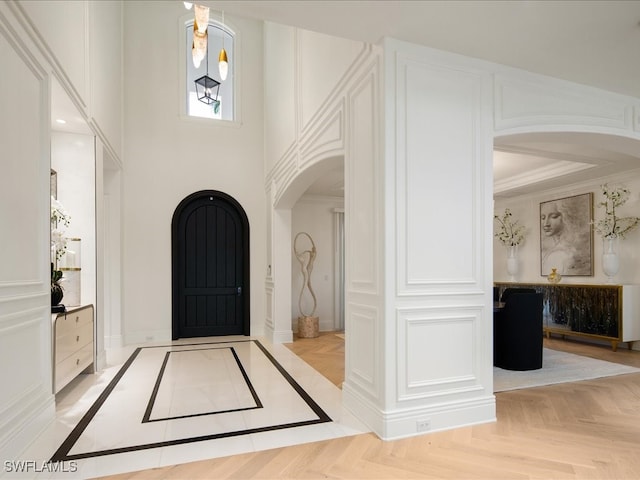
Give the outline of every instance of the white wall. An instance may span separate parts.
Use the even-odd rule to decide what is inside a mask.
[[[55,78],[97,135],[108,145],[113,157],[118,158],[121,139],[120,66],[121,39],[119,30],[121,2],[62,1],[58,2],[0,2],[0,54],[3,70],[0,80],[0,139],[3,170],[0,209],[0,223],[11,228],[12,234],[6,236],[0,254],[0,377],[4,387],[0,396],[0,449],[5,459],[14,459],[54,417],[52,385],[50,289],[49,208],[51,86]],[[98,106],[91,94],[93,86],[95,94],[108,99]],[[88,28],[93,19],[106,28]]]
[[[373,211],[375,193],[368,181],[377,153],[371,145],[377,137],[371,134],[377,127],[377,117],[372,116],[371,104],[377,91],[371,88],[377,53],[370,45],[345,39],[341,39],[282,25],[265,23],[265,92],[278,92],[278,102],[271,102],[265,112],[265,164],[266,184],[270,201],[268,217],[270,235],[269,240],[268,263],[272,268],[265,281],[267,305],[266,320],[267,335],[275,342],[286,342],[292,339],[291,313],[297,297],[291,295],[296,285],[291,283],[292,261],[292,241],[291,208],[313,182],[337,166],[346,164],[346,155],[359,158],[363,168],[361,177],[352,179],[353,185],[362,185],[362,195],[356,195],[361,205]],[[348,128],[365,131],[360,149],[349,151],[345,142]],[[372,241],[358,243],[359,261],[371,266]],[[377,225],[362,225],[363,221],[373,218],[368,216],[359,220],[363,237],[370,238]],[[356,111],[362,115],[360,124],[351,115]],[[357,101],[349,95],[359,96]]]
[[[619,216],[633,216],[640,217],[640,170],[627,174],[601,178],[594,181],[567,185],[563,188],[507,198],[496,198],[495,203],[495,213],[501,216],[505,208],[509,208],[520,224],[526,226],[526,238],[518,249],[519,273],[516,280],[520,282],[547,283],[546,277],[541,275],[540,266],[540,203],[559,198],[593,192],[593,213],[596,220],[603,218],[604,209],[596,207],[598,203],[604,200],[600,186],[604,183],[626,186],[632,192],[629,200],[616,210]],[[621,284],[640,284],[640,229],[636,229],[619,242],[620,270],[614,281]],[[564,276],[561,283],[576,284],[593,284],[606,283],[608,277],[603,273],[601,257],[603,249],[602,238],[594,231],[593,238],[593,256],[594,276]],[[512,281],[506,270],[506,249],[498,240],[494,238],[494,279],[498,282]],[[497,231],[498,225],[495,221],[493,231]]]
[[[125,142],[125,167],[122,178],[123,196],[123,330],[125,343],[171,339],[171,220],[176,207],[185,197],[197,191],[211,189],[224,192],[235,198],[247,213],[250,228],[251,334],[262,335],[264,323],[264,276],[266,269],[265,203],[263,157],[262,24],[254,21],[232,18],[242,48],[237,50],[237,90],[242,106],[240,126],[202,119],[183,118],[179,114],[182,91],[180,87],[180,54],[185,36],[180,33],[178,20],[186,14],[182,2],[148,1],[134,1],[125,3]],[[142,17],[154,32],[151,45],[148,30],[140,27]]]
[[[0,223],[2,230],[2,246],[0,252],[0,381],[3,385],[0,391],[0,451],[4,459],[13,460],[54,416],[54,402],[52,392],[49,233],[49,128],[48,123],[49,81],[46,62],[38,54],[32,55],[26,48],[35,51],[35,46],[28,39],[20,40],[13,33],[22,31],[5,2],[0,4],[0,57],[2,64],[0,79],[0,164],[4,173],[0,177]]]
[[[96,263],[95,184],[95,149],[93,136],[70,133],[53,132],[51,140],[51,168],[57,171],[58,193],[58,200],[63,206],[71,218],[69,226],[65,228],[65,238],[81,238],[81,269],[79,273],[71,271],[63,272],[63,286],[65,293],[62,303],[66,305],[96,304]],[[80,280],[80,303],[74,303],[73,287],[72,283]],[[66,255],[60,260],[65,265]]]
[[[117,160],[122,156],[122,17],[122,2],[111,0],[91,1],[63,0],[54,2],[44,1],[23,1],[19,3],[34,24],[38,35],[44,39],[47,49],[43,53],[56,68],[56,77],[101,141]]]
[[[384,250],[385,282],[380,292],[384,299],[383,317],[374,324],[382,337],[374,358],[381,375],[367,385],[364,381],[347,383],[343,387],[350,410],[366,412],[367,423],[381,436],[388,439],[419,434],[421,422],[428,421],[428,430],[440,430],[495,420],[495,402],[492,386],[491,313],[488,295],[491,278],[491,243],[485,234],[490,226],[491,199],[486,196],[491,187],[491,144],[492,82],[485,64],[471,59],[386,38],[384,44],[384,195],[379,208],[384,211]],[[371,390],[377,394],[377,398],[369,398]]]
[[[291,242],[299,232],[306,232],[312,237],[317,249],[317,255],[315,260],[311,277],[311,284],[317,299],[317,308],[314,316],[319,316],[319,325],[320,331],[328,331],[335,330],[335,284],[336,280],[335,263],[335,216],[334,209],[345,207],[343,198],[303,195],[292,209],[292,215]],[[292,255],[292,293],[291,316],[293,323],[293,330],[297,332],[297,319],[300,315],[298,303],[303,277],[299,261]],[[313,306],[310,294],[306,288],[303,294],[302,303],[304,313],[309,314]],[[306,236],[301,236],[300,241],[304,250],[310,245]]]
[[[111,260],[104,273],[104,334],[106,347],[121,347],[123,343],[121,298],[122,294],[121,283],[121,240],[122,236],[121,223],[122,204],[121,199],[121,171],[111,168],[104,168],[104,210],[105,224],[104,247],[105,258]]]

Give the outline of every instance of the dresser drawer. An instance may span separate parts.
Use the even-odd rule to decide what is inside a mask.
[[[58,335],[54,344],[55,352],[54,362],[57,364],[66,359],[70,355],[77,351],[89,343],[93,343],[93,322],[83,323],[63,335]]]
[[[56,394],[74,378],[94,363],[94,310],[93,305],[88,305],[57,314],[53,319],[52,331],[53,377],[53,389]]]
[[[58,315],[55,324],[55,333],[56,337],[60,337],[73,331],[79,327],[92,322],[93,318],[93,308],[85,308],[69,312],[63,315]]]
[[[55,373],[54,392],[56,393],[72,380],[76,376],[93,363],[93,341],[59,363],[55,367]]]

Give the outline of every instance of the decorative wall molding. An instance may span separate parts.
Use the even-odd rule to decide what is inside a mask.
[[[481,304],[464,308],[458,306],[444,307],[405,307],[396,309],[398,362],[397,367],[398,385],[398,401],[403,402],[420,399],[445,397],[457,400],[469,394],[474,394],[483,389],[478,378],[477,370],[482,361],[479,350],[476,346],[478,336],[477,325],[481,323],[484,309]],[[445,364],[435,364],[429,361],[435,358],[449,358]],[[446,354],[453,351],[457,352],[454,360]],[[441,398],[437,401],[446,401]]]
[[[486,170],[485,157],[487,148],[485,138],[487,123],[484,118],[490,91],[489,76],[482,72],[455,66],[433,64],[410,55],[398,54],[394,68],[397,82],[395,111],[396,125],[395,155],[397,280],[397,296],[438,295],[445,293],[482,291],[482,248],[475,240],[481,238],[483,209],[476,199],[484,191]],[[450,185],[459,185],[453,193]]]
[[[273,322],[274,314],[274,282],[271,280],[265,280],[265,324],[269,329],[273,330],[274,326],[274,320]]]
[[[372,399],[378,399],[381,392],[378,377],[382,366],[376,353],[379,347],[379,338],[378,334],[380,317],[378,309],[370,305],[346,302],[346,323],[349,333],[346,337],[347,346],[346,350],[348,355],[346,359],[346,380],[351,386]]]
[[[49,191],[50,181],[50,117],[51,65],[37,46],[19,2],[0,2],[0,49],[3,53],[3,91],[0,96],[5,121],[9,121],[19,125],[29,125],[26,129],[15,129],[2,145],[5,155],[9,155],[10,182],[4,184],[3,195],[12,201],[0,206],[1,216],[7,225],[11,225],[11,235],[5,235],[1,257],[0,285],[0,350],[4,358],[11,363],[10,369],[5,364],[0,408],[0,449],[7,459],[17,458],[54,417],[55,409],[52,391],[51,324],[49,271],[50,221]]]
[[[348,293],[361,293],[377,295],[380,291],[381,247],[382,230],[380,219],[383,197],[380,169],[381,157],[379,141],[380,116],[378,96],[379,92],[378,76],[376,70],[377,64],[373,64],[373,68],[360,77],[360,82],[353,85],[348,93],[348,142],[345,160],[345,209],[347,213],[345,217],[346,259],[347,268],[346,283]]]
[[[7,2],[10,9],[36,48],[50,66],[52,75],[57,79],[65,93],[76,108],[81,116],[88,126],[100,140],[107,151],[118,166],[122,167],[122,160],[119,152],[114,148],[113,144],[100,127],[96,119],[91,116],[91,106],[89,101],[90,75],[89,48],[87,43],[90,36],[89,25],[89,2],[84,2],[84,24],[81,29],[82,33],[79,37],[84,43],[83,69],[83,80],[86,85],[86,92],[82,93],[69,76],[60,61],[45,40],[43,35],[31,19],[20,2]]]
[[[533,75],[523,78],[499,74],[494,76],[494,125],[496,132],[520,127],[589,126],[629,131],[633,130],[633,103],[617,95],[553,79],[544,80]]]
[[[273,205],[277,205],[289,186],[299,173],[298,162],[298,153],[296,149],[292,148],[286,154],[277,164],[273,172],[271,187],[276,186],[272,189],[273,195]]]
[[[333,110],[335,104],[344,98],[344,92],[348,89],[347,87],[352,80],[358,73],[370,55],[373,47],[365,43],[358,42],[360,45],[360,49],[349,67],[338,80],[315,111],[308,115],[308,119],[305,123],[306,114],[303,111],[303,89],[299,87],[295,90],[298,96],[296,100],[299,138],[305,136],[309,129],[313,129],[322,122],[321,118],[327,110]],[[300,35],[301,29],[296,29],[297,32],[296,37],[296,75],[297,83],[299,84],[304,75],[301,69]]]
[[[331,111],[325,112],[326,116],[315,125],[315,130],[308,129],[303,135],[300,140],[300,161],[299,168],[303,170],[312,164],[321,159],[340,155],[344,155],[344,101],[336,102]]]
[[[0,338],[4,335],[8,334],[13,331],[31,327],[35,324],[42,322],[42,319],[45,314],[50,314],[49,310],[42,306],[43,295],[27,297],[30,302],[13,302],[9,304],[2,302],[0,305],[5,306],[10,310],[14,310],[10,313],[6,313],[0,316]]]
[[[293,144],[286,150],[275,164],[272,169],[266,172],[265,179],[265,189],[270,188],[274,181],[277,187],[274,191],[274,205],[278,204],[288,188],[301,173],[321,160],[345,154],[345,131],[347,96],[346,92],[350,92],[362,82],[363,75],[367,76],[376,65],[379,59],[379,51],[375,46],[364,44],[352,65],[340,79],[307,123],[298,125]],[[299,122],[302,117],[300,93],[300,88],[296,86],[296,117]],[[296,85],[301,81],[301,73],[298,66],[295,75]],[[295,41],[299,43],[299,36],[295,35]]]
[[[398,409],[383,413],[381,421],[384,426],[382,437],[385,440],[394,440],[414,436],[423,432],[418,431],[417,424],[428,420],[430,433],[446,430],[451,430],[451,424],[459,428],[496,421],[495,414],[495,396],[491,395],[477,395],[468,399],[456,401],[439,402],[435,404],[425,405],[416,408]]]
[[[55,397],[48,391],[43,391],[40,387],[24,391],[9,405],[0,407],[0,448],[5,459],[18,459],[23,452],[25,446],[30,444],[41,433],[43,428],[55,417]]]
[[[12,9],[13,13],[24,29],[46,60],[52,67],[57,79],[68,93],[70,98],[86,120],[88,117],[88,104],[86,100],[71,80],[57,57],[45,40],[42,33],[33,22],[21,4],[17,2],[11,2],[10,8]],[[84,2],[84,17],[85,22],[81,29],[82,34],[79,38],[86,44],[87,34],[88,2]],[[87,67],[86,62],[87,48],[85,44],[85,54],[83,60],[85,67],[85,76]]]

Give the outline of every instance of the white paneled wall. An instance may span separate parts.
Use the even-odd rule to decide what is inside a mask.
[[[13,35],[21,29],[4,1],[0,6],[0,55],[3,72],[0,76],[0,135],[2,175],[0,175],[0,223],[2,227],[2,246],[0,252],[0,380],[3,384],[0,394],[0,450],[4,459],[14,459],[27,444],[53,417],[54,401],[52,394],[49,241],[49,94],[50,88],[46,62],[41,56],[33,54],[34,46],[27,39]]]
[[[80,116],[106,144],[116,163],[120,164],[121,126],[121,39],[120,35],[121,3],[113,1],[101,2],[77,1],[23,2],[0,2],[0,57],[2,61],[0,80],[0,144],[2,148],[1,163],[5,174],[0,177],[0,222],[12,232],[4,235],[0,256],[0,380],[3,386],[0,396],[0,450],[6,460],[15,459],[54,417],[54,398],[52,394],[49,217],[51,94],[54,82],[59,82],[65,94],[80,111]],[[92,89],[101,98],[100,105],[93,105]],[[102,23],[91,29],[91,18]]]
[[[385,387],[385,364],[383,343],[385,336],[385,322],[383,310],[384,275],[385,269],[383,251],[384,241],[383,208],[385,196],[383,178],[382,145],[379,134],[382,119],[380,104],[381,57],[375,56],[363,67],[359,75],[348,91],[347,153],[345,158],[345,381],[343,385],[344,401],[348,408],[366,415],[366,422],[377,432],[381,432],[377,416],[384,405]]]
[[[376,400],[378,412],[367,421],[384,438],[397,438],[420,433],[418,426],[426,420],[432,431],[495,420],[495,406],[492,390],[491,310],[487,296],[491,280],[490,243],[486,238],[491,202],[487,195],[491,185],[491,76],[473,61],[393,40],[386,40],[384,85],[385,111],[384,195],[381,207],[384,211],[384,260],[385,264],[384,307],[381,332],[382,338],[375,356],[378,370],[385,373],[381,383],[385,387]],[[369,400],[347,384],[344,389],[352,411],[371,411]]]
[[[271,248],[267,255],[268,264],[273,266],[265,284],[271,310],[265,314],[268,320],[267,333],[274,341],[290,341],[292,334],[291,312],[297,305],[297,297],[292,290],[292,238],[291,208],[314,181],[346,161],[345,134],[352,110],[347,93],[360,86],[362,74],[368,75],[375,58],[371,47],[359,42],[336,38],[284,26],[267,23],[265,27],[265,45],[272,51],[282,51],[283,55],[271,63],[265,62],[266,91],[277,91],[280,105],[265,109],[265,147],[266,189],[272,201],[272,210],[268,217]],[[362,176],[357,180],[366,190],[368,210],[375,208],[375,195],[368,180],[374,159],[370,145],[362,143],[355,155],[363,162]],[[365,260],[359,261],[363,268],[372,269],[371,243],[378,242],[371,234],[371,224],[363,225],[366,230],[366,241],[360,243],[354,253],[369,252]],[[377,126],[377,118],[372,118],[371,108],[363,115],[364,121],[358,128],[369,129],[366,142],[371,143],[372,124]],[[375,92],[369,89],[363,100],[370,103]],[[282,89],[281,84],[292,86]],[[280,138],[269,138],[273,134]]]

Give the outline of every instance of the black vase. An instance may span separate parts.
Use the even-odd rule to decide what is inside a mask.
[[[59,304],[62,300],[63,296],[63,290],[61,286],[56,284],[52,284],[51,289],[51,306],[55,306]]]

